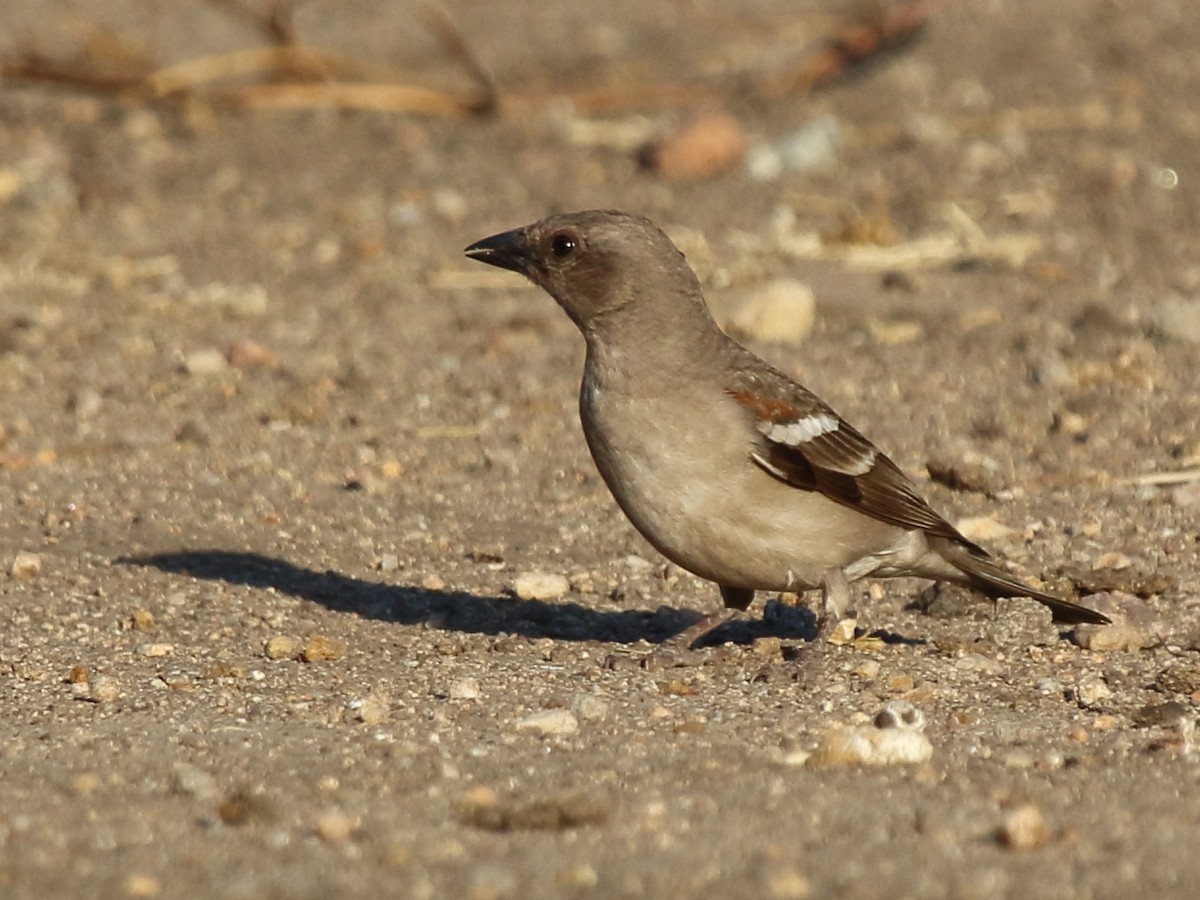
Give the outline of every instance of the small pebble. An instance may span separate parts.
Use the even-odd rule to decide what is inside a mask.
[[[816,320],[816,300],[812,288],[799,280],[784,278],[772,281],[745,298],[728,323],[730,331],[753,340],[793,344],[800,344],[811,332]]]
[[[10,574],[16,578],[31,578],[36,576],[41,572],[42,564],[41,557],[35,553],[23,551],[16,554],[10,567]]]
[[[881,670],[881,664],[874,660],[864,660],[853,670],[853,674],[863,679],[870,680],[877,678]]]
[[[350,841],[358,830],[361,824],[359,820],[337,810],[332,810],[322,813],[317,819],[316,832],[319,838],[327,844],[336,845],[341,845]]]
[[[969,672],[992,676],[1002,674],[1005,670],[1004,664],[978,653],[969,653],[955,660],[954,667],[960,671]]]
[[[331,661],[339,660],[345,656],[348,648],[346,642],[343,640],[322,635],[312,635],[306,641],[300,658],[306,662]]]
[[[1130,625],[1118,624],[1109,625],[1081,625],[1077,627],[1076,632],[1078,643],[1084,649],[1096,651],[1138,651],[1147,646],[1149,642],[1142,632]]]
[[[1161,303],[1155,316],[1157,326],[1164,335],[1187,343],[1200,344],[1200,298],[1189,298],[1174,296]]]
[[[600,721],[607,717],[609,710],[608,704],[595,694],[578,694],[574,699],[571,706],[572,712],[580,719],[587,721]]]
[[[225,372],[229,367],[225,354],[215,348],[203,348],[189,353],[184,357],[183,364],[184,371],[190,375],[208,376]]]
[[[432,574],[425,577],[422,582],[422,589],[429,591],[443,591],[446,587],[446,582],[440,575]]]
[[[1086,707],[1093,707],[1112,696],[1112,691],[1102,676],[1092,674],[1081,676],[1076,685],[1075,694],[1079,703]]]
[[[806,763],[811,766],[822,767],[848,765],[885,765],[926,763],[932,756],[932,744],[922,732],[925,722],[923,714],[911,704],[904,701],[892,701],[876,716],[874,727],[852,726],[835,729],[824,736]]]
[[[155,897],[160,894],[162,887],[161,882],[155,876],[143,873],[135,873],[128,876],[125,882],[125,894],[130,897],[140,898]]]
[[[666,179],[676,181],[694,181],[716,177],[736,167],[744,157],[748,144],[739,120],[728,112],[719,111],[701,114],[690,119],[645,153],[645,157],[651,168]]]
[[[229,350],[228,361],[231,366],[242,370],[257,369],[278,370],[282,368],[282,362],[278,354],[268,346],[248,339],[241,339],[233,342]]]
[[[379,566],[380,571],[387,572],[396,572],[399,568],[399,558],[397,554],[391,553],[386,553],[381,555]]]
[[[1044,819],[1039,809],[1034,804],[1024,804],[1009,812],[997,833],[997,838],[1001,844],[1012,849],[1023,850],[1032,849],[1043,846],[1050,842],[1054,836]]]
[[[841,125],[835,116],[821,114],[797,129],[783,135],[770,142],[757,145],[746,154],[745,172],[752,180],[761,181],[774,179],[786,171],[807,172],[823,169],[835,163],[841,151],[843,140]]]
[[[149,643],[138,646],[138,652],[145,657],[154,658],[167,656],[173,653],[174,649],[174,645],[170,643]]]
[[[565,595],[570,589],[569,580],[563,575],[555,573],[533,572],[527,572],[518,576],[513,583],[513,591],[520,600],[538,600],[545,601],[558,599]]]
[[[955,528],[969,540],[976,542],[999,542],[1016,537],[1019,532],[991,517],[967,517],[956,521]]]
[[[377,725],[387,721],[390,715],[390,698],[386,693],[378,692],[372,692],[353,704],[356,719],[365,725]]]
[[[577,733],[579,727],[578,720],[574,714],[568,710],[562,709],[553,709],[536,712],[519,720],[514,724],[517,731],[533,731],[546,735],[565,735]]]
[[[120,695],[119,685],[116,679],[107,675],[100,675],[90,679],[88,696],[92,701],[100,703],[116,701]]]
[[[469,677],[461,680],[452,685],[449,690],[449,695],[451,699],[458,700],[477,700],[480,696],[480,687],[476,678]]]
[[[152,612],[146,609],[138,609],[133,614],[131,621],[132,626],[135,630],[150,631],[155,627],[155,618]]]
[[[812,889],[808,878],[799,869],[792,865],[776,865],[767,870],[763,880],[766,896],[780,900],[803,900],[811,895]]]
[[[213,800],[220,794],[216,778],[209,772],[197,766],[187,763],[178,763],[173,766],[171,784],[173,790],[178,793],[188,795],[200,800]]]
[[[296,638],[286,635],[275,635],[267,639],[264,645],[264,653],[267,658],[273,660],[291,659],[297,656],[299,649],[299,642]]]

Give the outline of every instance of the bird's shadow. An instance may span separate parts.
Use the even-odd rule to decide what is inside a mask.
[[[164,572],[258,588],[266,588],[314,602],[333,610],[405,625],[425,625],[444,630],[490,635],[513,634],[531,638],[632,644],[640,640],[659,644],[701,617],[695,610],[664,608],[657,610],[598,610],[573,602],[548,602],[390,584],[354,578],[332,571],[314,571],[283,560],[254,553],[204,549],[122,557],[115,563],[153,568]],[[766,615],[735,620],[714,631],[705,643],[749,643],[764,636],[810,640],[815,634],[815,620],[810,610],[769,602]]]

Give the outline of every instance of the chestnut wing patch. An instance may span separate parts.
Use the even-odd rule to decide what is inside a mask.
[[[793,402],[747,390],[729,392],[733,399],[753,414],[757,428],[762,437],[762,446],[750,454],[755,463],[777,479],[802,490],[816,490],[834,501],[885,522],[909,529],[922,529],[963,544],[975,551],[983,552],[957,532],[922,499],[900,469],[861,434],[812,395],[798,394]]]

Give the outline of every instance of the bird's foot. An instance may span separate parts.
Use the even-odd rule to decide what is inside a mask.
[[[729,654],[728,648],[718,647],[697,649],[692,646],[712,631],[739,615],[739,610],[726,608],[703,617],[646,654],[609,654],[603,666],[608,669],[624,668],[635,666],[648,671],[658,671],[669,668],[695,666],[722,659]]]
[[[607,656],[604,662],[604,668],[614,670],[635,668],[649,672],[653,672],[676,668],[700,666],[725,659],[729,654],[729,649],[725,647],[714,647],[695,649],[689,647],[673,646],[669,641],[645,653],[614,653]]]

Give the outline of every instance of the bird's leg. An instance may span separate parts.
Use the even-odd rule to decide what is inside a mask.
[[[825,571],[822,576],[821,589],[822,595],[820,612],[817,619],[817,633],[815,645],[820,646],[829,640],[838,624],[850,611],[851,595],[850,585],[843,570],[835,567]]]
[[[641,667],[651,671],[667,668],[700,665],[713,657],[714,653],[711,649],[699,650],[693,646],[710,633],[736,617],[749,606],[755,596],[753,590],[720,586],[721,593],[725,608],[709,614],[663,642],[656,648],[639,659]],[[613,657],[609,657],[610,666],[618,661]]]

